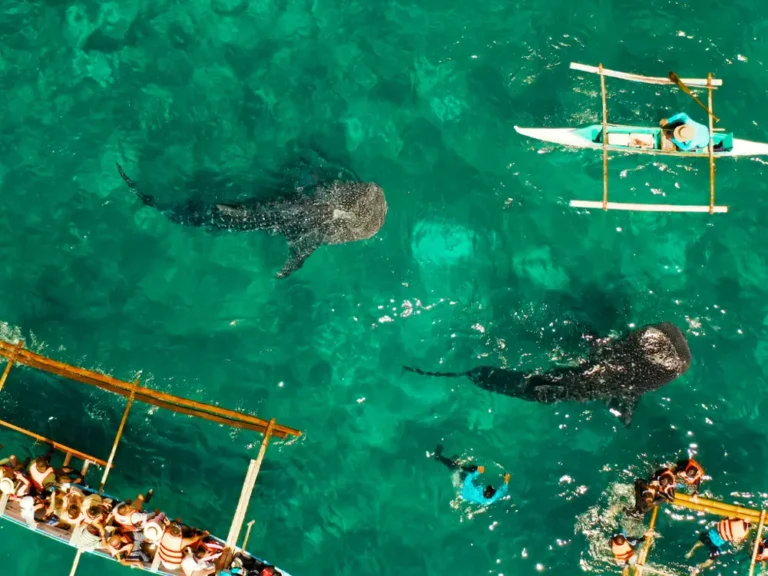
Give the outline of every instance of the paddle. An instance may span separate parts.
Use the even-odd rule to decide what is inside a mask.
[[[718,118],[710,111],[708,107],[703,104],[690,90],[682,81],[679,77],[675,72],[669,72],[668,76],[670,80],[676,84],[681,90],[690,96],[712,117],[715,122],[719,122],[719,118]]]

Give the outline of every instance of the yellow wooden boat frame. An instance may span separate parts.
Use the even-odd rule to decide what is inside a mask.
[[[128,399],[109,457],[106,461],[0,419],[1,426],[48,444],[65,454],[64,465],[68,466],[74,456],[84,462],[81,472],[83,477],[91,464],[103,467],[104,471],[98,493],[103,493],[133,402],[137,401],[220,424],[262,433],[263,437],[257,458],[250,461],[236,511],[231,524],[225,547],[218,566],[219,570],[230,562],[236,550],[239,537],[256,480],[269,442],[272,437],[284,438],[301,436],[301,431],[278,424],[275,419],[266,420],[240,412],[168,394],[140,386],[138,377],[131,383],[96,372],[57,361],[24,348],[24,341],[14,344],[0,339],[0,357],[8,360],[0,380],[0,392],[5,385],[12,368],[18,364],[115,393]],[[83,549],[78,548],[69,574],[75,576]],[[0,498],[0,517],[4,514],[9,499],[7,495]],[[151,571],[156,572],[159,566],[160,557],[157,553]],[[251,521],[242,547],[244,551],[250,531]]]
[[[667,504],[674,507],[681,507],[689,510],[718,516],[745,519],[752,523],[758,523],[758,528],[755,537],[751,558],[749,576],[753,576],[755,567],[758,548],[765,526],[766,510],[757,510],[700,497],[681,493],[676,493],[673,501]],[[647,540],[645,545],[639,553],[637,563],[634,567],[634,576],[641,576],[644,571],[654,573],[658,571],[646,567],[647,558],[653,542],[652,534]],[[653,508],[649,528],[650,532],[654,532],[659,509],[658,505]]]
[[[706,88],[708,92],[708,114],[710,138],[708,149],[710,184],[710,200],[708,206],[687,206],[663,204],[628,203],[608,202],[608,145],[607,138],[603,138],[603,196],[602,201],[571,200],[570,206],[580,208],[597,208],[606,211],[610,209],[615,210],[645,211],[660,212],[707,212],[711,214],[728,212],[727,206],[715,206],[715,167],[713,113],[713,90],[723,85],[723,80],[714,78],[710,72],[706,79],[695,79],[691,78],[681,79],[684,84],[691,87]],[[668,78],[644,76],[636,74],[626,73],[605,69],[601,63],[597,67],[578,63],[572,62],[569,68],[583,72],[599,74],[600,78],[602,105],[602,118],[603,134],[607,134],[608,118],[606,85],[605,78],[609,77],[642,83],[658,85],[676,85]],[[686,154],[670,152],[665,155],[684,156],[691,156]]]

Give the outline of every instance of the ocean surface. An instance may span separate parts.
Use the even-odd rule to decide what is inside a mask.
[[[756,507],[768,502],[768,389],[768,189],[765,159],[723,159],[717,162],[717,202],[730,208],[729,215],[621,213],[570,209],[569,199],[599,200],[603,193],[601,152],[566,150],[518,136],[512,126],[576,126],[600,121],[600,78],[568,69],[572,61],[640,74],[723,78],[713,106],[721,124],[740,138],[768,142],[768,21],[760,1],[455,1],[272,0],[116,1],[6,0],[0,4],[0,335],[48,355],[160,390],[270,418],[305,432],[299,439],[270,445],[247,517],[256,521],[248,547],[296,576],[607,574],[619,571],[605,560],[607,536],[621,525],[634,535],[643,527],[620,523],[629,483],[661,462],[695,453],[710,474],[704,493]],[[308,154],[382,185],[390,207],[384,228],[370,241],[320,248],[292,278],[274,279],[289,253],[284,239],[261,232],[217,234],[174,223],[136,199],[117,174],[115,162],[160,202],[227,201],[275,194],[278,178]],[[249,460],[257,454],[259,436],[137,404],[131,412],[107,490],[128,497],[154,486],[156,506],[225,538]],[[463,371],[482,364],[538,370],[573,361],[589,352],[582,334],[614,335],[663,320],[684,330],[694,357],[689,373],[642,400],[628,430],[601,404],[540,405],[482,391],[465,379],[429,378],[402,371],[404,363],[428,370]],[[0,417],[106,459],[123,410],[124,398],[15,367],[0,397]],[[610,200],[707,205],[709,199],[707,161],[628,155],[610,159]],[[607,79],[610,122],[651,124],[680,110],[705,123],[705,113],[680,90]],[[4,522],[0,526],[0,573],[67,575],[74,551]],[[484,510],[460,502],[452,473],[428,456],[437,446],[486,467],[489,482],[498,484],[504,471],[512,473],[510,497]],[[663,510],[651,562],[673,574],[685,574],[684,554],[707,519]],[[24,436],[0,431],[3,452],[28,456],[45,450]],[[119,565],[85,555],[80,576],[127,574]],[[748,552],[722,560],[715,573],[747,573]]]

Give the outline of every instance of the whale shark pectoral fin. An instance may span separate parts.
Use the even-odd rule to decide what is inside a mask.
[[[307,258],[320,246],[320,243],[314,240],[307,239],[303,239],[297,242],[293,242],[289,239],[289,247],[291,254],[281,270],[276,274],[276,278],[286,278],[302,267]]]
[[[630,427],[633,419],[634,413],[640,399],[639,397],[633,397],[629,398],[612,398],[607,401],[607,405],[611,412],[618,417],[626,427]]]

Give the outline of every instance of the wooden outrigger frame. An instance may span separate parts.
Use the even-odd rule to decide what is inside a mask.
[[[601,202],[595,201],[571,200],[569,206],[580,208],[599,208],[603,210],[617,210],[665,212],[727,213],[728,207],[715,205],[715,169],[713,111],[713,90],[723,85],[723,80],[713,78],[711,73],[704,79],[687,78],[679,79],[684,85],[708,89],[708,113],[710,138],[708,150],[710,181],[710,200],[707,206],[608,202],[608,154],[607,131],[608,126],[607,97],[605,78],[608,77],[649,84],[662,85],[677,85],[670,78],[645,76],[604,69],[601,63],[597,67],[571,62],[570,69],[600,75],[601,88],[603,136],[602,140],[603,158],[603,197]],[[683,157],[692,157],[690,153],[672,152],[662,152],[656,150],[648,152]]]
[[[724,517],[741,518],[758,525],[752,550],[749,576],[753,576],[755,568],[759,544],[762,539],[766,518],[766,510],[757,510],[691,495],[676,493],[673,501],[668,505],[685,508],[692,511],[705,513]],[[656,505],[653,509],[649,527],[650,535],[638,556],[638,560],[634,568],[634,576],[642,576],[644,571],[655,573],[659,572],[649,568],[645,564],[653,541],[653,535],[660,505]]]
[[[98,493],[102,495],[120,442],[128,416],[135,400],[179,413],[229,426],[258,432],[264,434],[256,460],[251,458],[239,501],[219,563],[217,572],[230,563],[237,548],[237,543],[255,484],[269,442],[272,437],[284,438],[301,435],[302,431],[277,424],[275,418],[269,421],[240,412],[164,393],[139,386],[139,377],[130,383],[93,371],[63,363],[25,349],[23,340],[15,344],[0,340],[0,357],[8,360],[0,381],[1,392],[14,365],[21,364],[38,370],[99,388],[128,398],[108,460],[103,460],[2,420],[0,426],[31,437],[40,442],[46,443],[65,454],[64,466],[69,465],[73,456],[84,461],[81,473],[84,477],[90,464],[101,466],[104,470]],[[78,547],[69,576],[75,575],[83,549]],[[9,498],[5,494],[0,500],[0,517],[4,514]],[[150,571],[155,572],[159,569],[160,554],[156,554]],[[245,549],[252,521],[241,549]]]

